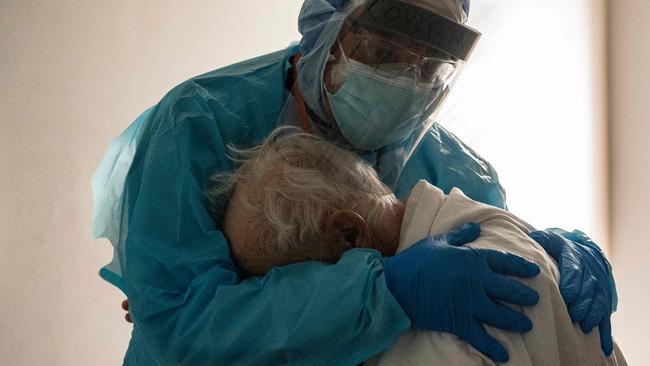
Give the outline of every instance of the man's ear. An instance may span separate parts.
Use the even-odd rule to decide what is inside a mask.
[[[368,248],[373,248],[370,230],[366,221],[358,213],[348,210],[340,210],[334,212],[328,216],[325,222],[325,231],[334,245],[342,245],[349,249],[357,247]]]

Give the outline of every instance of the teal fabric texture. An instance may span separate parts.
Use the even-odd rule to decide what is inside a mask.
[[[97,236],[108,237],[115,247],[115,259],[100,271],[103,278],[122,289],[129,298],[131,315],[135,324],[125,361],[126,365],[171,364],[230,364],[235,360],[244,364],[283,364],[338,365],[359,363],[388,347],[397,336],[409,328],[410,321],[387,288],[379,253],[371,250],[352,249],[335,265],[307,262],[274,269],[264,277],[241,279],[231,259],[227,242],[208,214],[204,193],[208,176],[215,172],[234,168],[226,155],[227,144],[243,147],[256,145],[275,128],[288,93],[285,87],[290,57],[299,50],[293,47],[236,64],[190,79],[172,90],[156,105],[144,113],[112,145],[93,179],[95,196],[94,232]],[[398,178],[386,167],[380,175],[400,194],[405,195],[419,179],[426,179],[447,192],[454,186],[462,188],[471,198],[502,207],[505,197],[491,166],[455,137],[437,125],[433,126]],[[401,149],[394,147],[393,159],[382,159],[382,166],[396,164]],[[335,336],[323,339],[322,324]],[[112,194],[101,190],[112,186]],[[249,352],[251,345],[255,345],[255,352]]]

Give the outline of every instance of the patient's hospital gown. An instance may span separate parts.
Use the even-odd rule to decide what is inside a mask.
[[[478,222],[481,226],[481,236],[469,245],[478,248],[502,250],[522,256],[539,264],[541,272],[536,278],[518,280],[536,290],[540,296],[540,302],[534,307],[520,307],[516,309],[529,317],[534,326],[532,331],[522,334],[502,330],[487,326],[487,331],[505,346],[511,356],[508,364],[520,366],[537,365],[565,365],[570,366],[627,365],[619,348],[614,343],[614,351],[610,357],[605,357],[601,350],[598,329],[584,335],[578,324],[572,323],[558,288],[559,274],[556,264],[540,246],[526,234],[535,229],[511,213],[467,198],[460,189],[454,188],[449,195],[422,179],[412,190],[407,201],[400,237],[398,252],[406,249],[419,240],[433,234],[440,234],[469,222]],[[367,362],[365,366],[411,365],[492,365],[496,364],[466,343],[449,334],[434,332],[411,330],[398,338],[391,348]]]

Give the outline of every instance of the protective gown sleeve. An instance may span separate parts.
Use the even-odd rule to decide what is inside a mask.
[[[404,167],[397,183],[395,191],[398,197],[405,197],[420,179],[424,179],[441,189],[445,194],[449,194],[452,188],[456,187],[461,189],[471,199],[503,209],[507,209],[505,191],[499,181],[498,174],[491,164],[453,134],[442,127],[438,123],[434,123],[424,135],[418,146]]]
[[[216,228],[205,206],[204,189],[208,176],[216,170],[231,169],[223,147],[232,137],[216,122],[213,112],[220,107],[198,89],[166,98],[151,112],[125,183],[123,220],[129,222],[122,271],[134,326],[134,332],[124,364],[141,364],[147,363],[163,365],[287,365],[355,365],[386,349],[398,335],[409,328],[410,322],[387,288],[378,252],[360,249],[348,251],[337,264],[306,262],[273,269],[266,276],[241,280],[231,260],[228,245],[221,231]]]

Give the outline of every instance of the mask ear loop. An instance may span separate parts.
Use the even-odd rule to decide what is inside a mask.
[[[339,48],[339,53],[340,55],[338,59],[332,54],[330,54],[330,59],[329,57],[328,62],[332,61],[336,62],[340,64],[349,64],[348,58],[344,51],[342,46],[339,40],[337,38],[336,43]],[[374,169],[379,177],[381,170],[382,148],[375,150],[375,160]],[[342,80],[342,76],[337,75],[338,81]],[[341,81],[342,84],[345,81]],[[342,72],[336,71],[340,73]]]
[[[342,48],[339,41],[337,39],[336,43],[339,51],[340,56],[336,57],[330,50],[330,54],[326,62],[326,65],[332,63],[329,76],[333,86],[337,88],[341,86],[344,82],[345,78],[344,72],[342,71],[348,63],[347,58],[343,53]],[[323,77],[322,83],[323,93],[322,91],[323,98],[326,94],[325,91],[326,87]],[[324,68],[327,69],[327,66]]]

